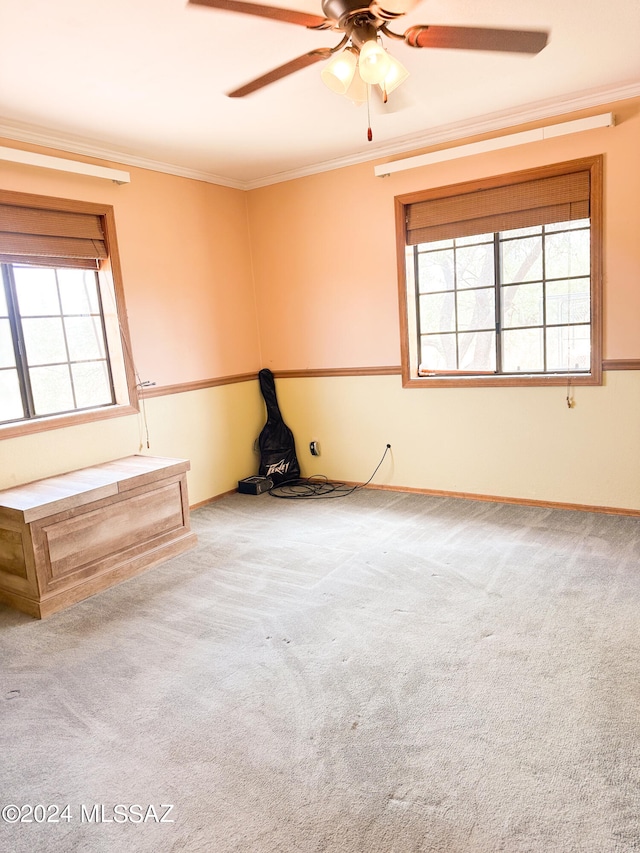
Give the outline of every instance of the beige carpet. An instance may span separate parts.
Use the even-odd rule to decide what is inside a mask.
[[[234,495],[193,513],[198,549],[41,623],[0,607],[0,851],[59,853],[174,853],[418,853],[607,853],[640,850],[640,520],[366,490],[345,499],[303,502]],[[34,822],[9,823],[18,813],[9,806],[48,805],[50,810],[20,811]]]

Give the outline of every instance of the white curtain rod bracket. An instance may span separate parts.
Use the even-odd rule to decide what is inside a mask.
[[[125,171],[58,157],[7,147],[0,147],[0,160],[19,164],[51,169],[110,180],[119,185],[130,183],[130,173]]]
[[[577,120],[562,122],[528,131],[524,131],[467,144],[455,146],[423,155],[419,155],[375,166],[374,173],[376,177],[386,177],[395,172],[407,170],[437,163],[542,140],[550,138],[597,128],[615,126],[615,118],[613,113],[606,113]]]

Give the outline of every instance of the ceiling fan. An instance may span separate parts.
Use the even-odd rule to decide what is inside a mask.
[[[549,33],[542,31],[432,25],[412,25],[403,34],[389,30],[389,24],[412,10],[419,0],[372,0],[369,4],[364,0],[321,0],[324,16],[239,0],[188,0],[189,4],[263,17],[319,30],[334,30],[344,35],[335,47],[317,48],[278,67],[227,94],[233,98],[244,97],[316,62],[333,58],[322,74],[323,81],[334,91],[346,95],[356,102],[361,102],[366,98],[367,84],[379,84],[385,102],[386,96],[408,76],[406,69],[385,50],[381,43],[381,35],[403,41],[413,48],[440,48],[537,54],[545,47]]]

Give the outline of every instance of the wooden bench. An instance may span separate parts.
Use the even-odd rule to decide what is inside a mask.
[[[186,460],[137,455],[0,491],[0,601],[35,617],[42,618],[93,595],[194,546],[197,538],[190,528],[186,473],[190,466]]]

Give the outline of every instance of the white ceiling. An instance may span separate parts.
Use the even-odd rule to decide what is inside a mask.
[[[308,51],[337,44],[340,34],[185,4],[184,0],[0,0],[0,135],[134,164],[168,164],[168,170],[247,188],[340,165],[513,124],[640,93],[640,1],[629,0],[426,0],[390,27],[399,32],[416,23],[549,30],[550,42],[538,56],[467,51],[412,49],[401,42],[387,41],[387,47],[412,73],[384,107],[376,101],[372,106],[373,143],[366,142],[367,107],[358,107],[328,90],[320,80],[321,61],[243,99],[230,99],[223,94]],[[320,0],[279,0],[274,4],[322,15]]]

